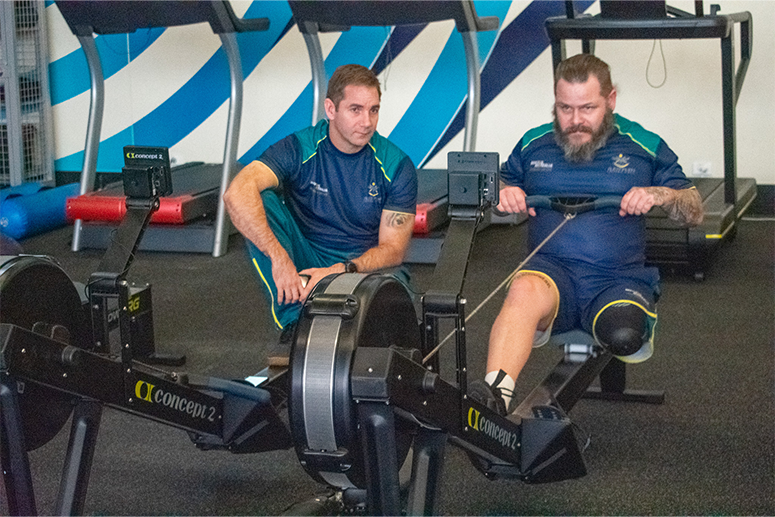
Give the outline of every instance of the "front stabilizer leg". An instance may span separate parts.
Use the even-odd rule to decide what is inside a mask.
[[[545,483],[577,478],[585,476],[587,471],[573,425],[570,419],[555,408],[546,407],[550,414],[545,411],[535,411],[536,416],[523,418],[521,427],[522,433],[521,465],[524,478],[524,482],[532,484]]]

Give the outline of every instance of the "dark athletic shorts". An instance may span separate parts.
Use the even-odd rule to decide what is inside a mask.
[[[517,275],[536,274],[549,280],[557,289],[560,301],[557,313],[553,322],[546,333],[537,333],[535,346],[541,346],[548,341],[550,333],[559,333],[581,329],[595,336],[594,325],[601,312],[610,306],[618,304],[634,304],[647,314],[648,330],[648,339],[640,350],[634,354],[619,358],[627,362],[639,362],[648,359],[653,352],[653,336],[657,319],[656,308],[659,278],[656,268],[636,267],[613,272],[592,267],[588,264],[581,264],[558,260],[537,254],[523,268]]]

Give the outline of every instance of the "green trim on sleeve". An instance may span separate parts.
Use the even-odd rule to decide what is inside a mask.
[[[316,154],[319,144],[328,137],[328,121],[324,119],[318,122],[315,126],[306,128],[295,133],[301,148],[303,158],[302,163],[306,162]]]
[[[522,138],[523,145],[520,151],[524,151],[533,141],[549,133],[553,132],[554,128],[552,123],[547,123],[532,129],[526,132]]]
[[[628,137],[635,143],[641,147],[654,158],[656,155],[661,139],[658,135],[643,128],[640,124],[631,121],[615,113],[614,125],[620,134]]]
[[[368,145],[372,149],[375,159],[379,164],[383,174],[387,180],[391,182],[398,168],[407,155],[394,144],[384,137],[375,132]],[[328,138],[328,128],[329,124],[327,120],[321,120],[313,127],[309,127],[299,131],[294,134],[299,142],[303,158],[302,163],[305,163],[315,155],[321,142]]]
[[[407,156],[404,152],[400,150],[397,146],[384,137],[375,132],[370,141],[369,145],[373,151],[376,160],[380,165],[383,174],[388,181],[392,182],[393,178],[401,163]]]

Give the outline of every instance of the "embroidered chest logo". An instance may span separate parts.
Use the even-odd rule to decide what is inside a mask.
[[[548,163],[542,160],[534,160],[530,162],[530,169],[536,170],[549,171],[553,169],[553,163]]]
[[[629,157],[621,154],[617,155],[619,156],[613,158],[613,165],[618,168],[622,169],[627,167],[629,164]]]
[[[625,173],[629,174],[635,172],[635,168],[630,166],[631,157],[622,154],[618,154],[612,158],[612,166],[608,168],[608,173]]]
[[[368,195],[372,197],[375,197],[379,195],[379,188],[373,181],[369,187]]]

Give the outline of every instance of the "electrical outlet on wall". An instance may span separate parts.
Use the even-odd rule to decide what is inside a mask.
[[[704,161],[700,162],[693,162],[693,167],[692,176],[703,177],[711,176],[712,172],[712,162],[708,161]]]

